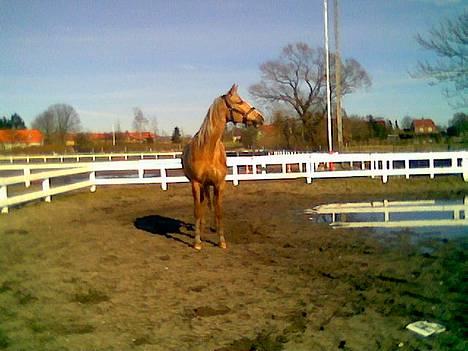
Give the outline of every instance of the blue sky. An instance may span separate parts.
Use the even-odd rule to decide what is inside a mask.
[[[247,88],[260,80],[259,64],[276,58],[285,44],[303,41],[314,47],[323,46],[323,0],[264,1],[260,0],[152,1],[82,0],[70,1],[0,0],[0,116],[18,112],[28,124],[51,104],[66,103],[72,105],[79,114],[84,130],[111,131],[113,123],[119,122],[122,130],[132,129],[133,107],[139,107],[148,118],[156,117],[160,129],[170,134],[176,125],[189,135],[198,129],[212,100],[227,91],[234,82],[239,84],[241,95],[253,102]],[[428,86],[426,81],[415,80],[408,74],[420,59],[432,58],[431,54],[419,48],[414,39],[416,33],[424,33],[443,19],[457,16],[468,7],[462,0],[341,0],[342,56],[357,59],[371,76],[373,84],[370,89],[347,96],[343,102],[348,114],[373,115],[400,120],[406,115],[431,118],[445,126],[455,111],[447,103],[438,86]]]

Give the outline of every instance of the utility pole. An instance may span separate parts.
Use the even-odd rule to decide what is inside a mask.
[[[336,101],[336,117],[337,135],[338,151],[343,151],[343,126],[342,119],[341,96],[341,65],[340,42],[340,25],[339,0],[334,0],[334,24],[335,46],[335,67]]]
[[[327,96],[327,114],[328,136],[328,151],[333,152],[332,128],[331,121],[331,107],[330,84],[330,79],[329,58],[328,35],[328,0],[324,0],[324,24],[325,48],[326,78],[327,90],[326,88]]]

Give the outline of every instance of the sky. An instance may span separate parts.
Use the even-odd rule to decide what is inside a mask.
[[[240,95],[255,105],[255,99],[248,94],[249,86],[261,81],[260,64],[278,57],[283,47],[290,43],[302,41],[315,48],[324,46],[323,0],[237,0],[233,1],[215,0],[130,0],[126,1],[114,0],[0,0],[0,116],[9,116],[16,112],[30,125],[34,118],[54,103],[70,104],[79,113],[83,131],[111,131],[114,124],[123,131],[132,129],[134,107],[140,108],[148,119],[157,121],[160,131],[170,135],[176,125],[186,134],[196,133],[213,99],[227,92],[233,83],[238,83]],[[427,81],[412,78],[410,74],[419,60],[434,59],[433,54],[420,48],[415,41],[416,33],[424,34],[445,18],[453,18],[468,9],[468,4],[462,0],[341,0],[341,53],[343,58],[354,58],[367,70],[372,80],[371,88],[345,96],[344,107],[348,114],[381,116],[393,120],[401,120],[404,116],[433,118],[438,125],[446,125],[456,111],[447,102],[440,86],[429,86]]]

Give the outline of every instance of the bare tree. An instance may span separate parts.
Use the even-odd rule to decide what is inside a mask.
[[[72,106],[65,104],[56,104],[49,107],[48,111],[52,113],[56,122],[56,133],[57,137],[61,144],[65,144],[66,140],[66,135],[72,132],[76,132],[80,130],[80,124],[81,124],[78,113],[74,109]]]
[[[47,110],[37,116],[32,122],[32,128],[40,130],[44,136],[44,143],[51,143],[53,139],[56,127],[56,124],[54,120],[54,116]]]
[[[409,116],[404,116],[404,117],[401,122],[401,124],[402,128],[407,130],[411,129],[412,124],[414,119]]]
[[[149,122],[150,128],[154,135],[154,141],[156,141],[156,139],[159,134],[158,122],[157,117],[153,115],[150,119]]]
[[[416,34],[416,40],[421,47],[435,53],[439,59],[431,63],[427,61],[420,61],[416,67],[416,71],[412,73],[412,77],[430,79],[430,84],[445,84],[444,92],[453,107],[460,108],[468,106],[468,64],[467,60],[468,46],[468,12],[466,11],[454,20],[447,19],[440,23],[438,27],[433,27],[426,36]]]
[[[80,130],[80,126],[81,124],[79,116],[72,106],[65,104],[56,104],[50,106],[47,110],[38,115],[32,122],[32,127],[41,131],[45,138],[45,143],[50,143],[55,140],[62,144],[65,144],[67,133],[76,132]]]
[[[281,55],[278,59],[266,62],[261,65],[262,78],[260,82],[250,87],[249,92],[260,101],[267,104],[278,103],[288,106],[296,112],[303,125],[307,124],[313,112],[319,111],[323,114],[326,110],[325,52],[322,48],[312,49],[307,44],[299,42],[295,44],[290,44],[283,48]],[[346,59],[344,63],[339,58],[335,61],[333,53],[330,70],[334,73],[336,62],[341,65],[341,95],[343,96],[363,87],[367,87],[371,85],[370,77],[361,65],[355,59]],[[332,100],[335,100],[336,82],[332,80],[331,84]]]
[[[144,115],[141,109],[135,106],[134,110],[134,114],[133,127],[136,132],[140,132],[140,133],[147,130],[149,121],[148,120]]]

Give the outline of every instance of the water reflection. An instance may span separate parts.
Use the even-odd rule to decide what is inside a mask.
[[[351,203],[336,203],[320,205],[313,208],[305,210],[306,214],[311,215],[310,219],[318,223],[328,223],[335,228],[379,228],[379,232],[385,229],[390,230],[400,230],[404,228],[411,228],[411,231],[422,233],[433,233],[438,228],[444,228],[443,231],[454,235],[468,235],[468,196],[463,199],[451,200],[430,200],[408,201],[386,201]]]

